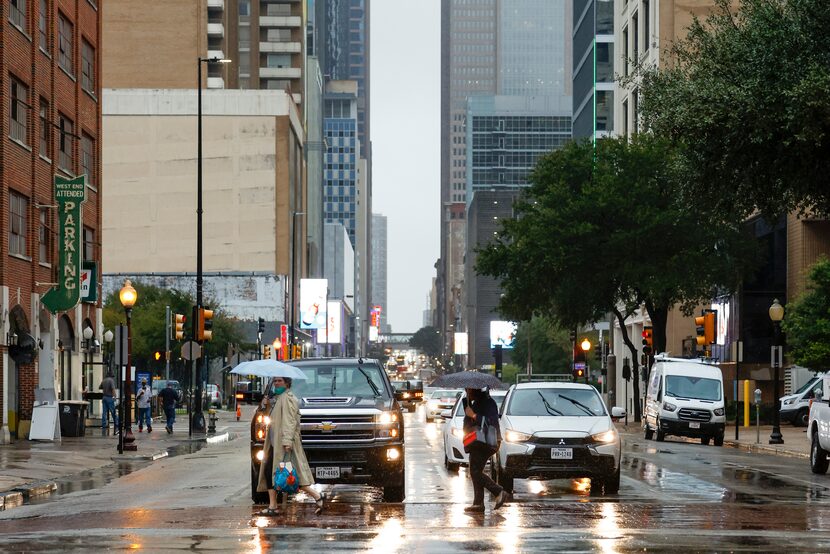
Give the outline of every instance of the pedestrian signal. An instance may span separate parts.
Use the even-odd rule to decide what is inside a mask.
[[[154,357],[155,361],[157,361],[161,360],[162,356],[162,352],[160,351],[155,351],[154,353]]]
[[[584,377],[585,375],[585,370],[582,368],[576,368],[572,370],[572,375],[574,379],[580,379]]]

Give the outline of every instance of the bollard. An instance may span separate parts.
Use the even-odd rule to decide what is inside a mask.
[[[760,415],[761,393],[761,389],[755,389],[754,394],[754,401],[756,408],[756,444],[760,444]]]
[[[241,415],[241,408],[240,404],[237,403],[236,410],[236,420],[239,421],[240,421]]]
[[[216,433],[216,423],[217,419],[216,411],[213,407],[208,410],[208,419],[209,423],[208,428],[208,433]]]
[[[750,426],[750,408],[749,404],[750,388],[750,384],[749,380],[744,380],[744,417],[743,426],[747,428]]]

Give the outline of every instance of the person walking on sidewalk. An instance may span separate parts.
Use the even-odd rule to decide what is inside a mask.
[[[139,432],[143,432],[143,424],[146,422],[148,433],[152,432],[150,409],[152,396],[152,390],[147,384],[146,378],[142,378],[141,385],[142,385],[137,394],[136,401],[139,412],[138,419],[138,424]]]
[[[162,405],[166,419],[166,430],[169,434],[173,432],[173,425],[175,421],[175,409],[178,396],[176,392],[173,388],[173,383],[168,380],[166,387],[159,392],[158,396],[162,401]]]
[[[116,387],[112,372],[110,370],[99,386],[99,389],[102,390],[102,402],[103,406],[102,421],[102,430],[108,430],[108,420],[111,413],[115,432],[118,433],[119,427],[119,420],[115,405],[115,393]]]

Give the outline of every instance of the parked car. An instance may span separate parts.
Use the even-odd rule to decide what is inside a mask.
[[[307,380],[293,380],[292,391],[300,399],[301,435],[304,450],[316,482],[324,484],[365,484],[383,488],[383,499],[388,502],[402,502],[405,497],[405,462],[403,417],[389,380],[380,363],[375,360],[357,358],[298,359],[290,363],[307,375]],[[255,502],[267,501],[267,497],[256,491],[260,463],[264,456],[262,449],[270,417],[258,408],[251,421],[251,495]]]
[[[625,417],[623,408],[613,407],[610,416],[597,390],[590,385],[560,382],[526,382],[511,386],[501,407],[501,430],[503,439],[492,463],[495,480],[508,491],[513,491],[515,478],[531,479],[590,478],[592,493],[616,494],[620,485],[621,440],[611,418]]]
[[[445,456],[444,464],[448,471],[453,472],[457,471],[460,466],[467,466],[469,463],[469,455],[464,451],[463,444],[463,438],[464,434],[463,427],[464,411],[462,399],[466,397],[466,393],[462,393],[458,398],[454,406],[449,410],[449,417],[443,427],[444,450]],[[503,390],[494,390],[489,393],[500,408],[506,396],[507,391]]]
[[[822,378],[824,374],[821,374],[810,379],[794,393],[780,398],[780,410],[779,415],[781,420],[791,423],[796,426],[807,426],[809,419],[810,400],[813,400],[821,389],[823,383]]]
[[[176,392],[177,398],[176,407],[181,407],[184,403],[185,398],[184,397],[183,390],[179,382],[176,380],[154,379],[151,386],[153,396],[157,397],[158,393],[161,389],[166,388],[168,382],[172,383],[172,389]]]
[[[434,421],[434,419],[440,417],[441,413],[445,410],[451,409],[455,404],[457,400],[464,392],[458,389],[438,389],[433,391],[427,401],[425,419],[427,423]]]
[[[812,472],[816,474],[825,474],[830,464],[830,402],[830,376],[824,375],[819,378],[820,386],[816,394],[809,412],[808,425],[809,439],[811,444],[810,457],[810,464]]]
[[[205,390],[205,394],[208,405],[214,407],[221,408],[223,404],[223,400],[221,391],[217,384],[207,384]]]
[[[725,420],[725,406],[722,373],[719,367],[700,360],[673,358],[662,355],[658,355],[652,368],[646,393],[643,424],[645,438],[649,440],[656,435],[656,441],[663,441],[666,435],[700,438],[702,444],[707,445],[713,438],[715,446],[722,446],[724,438]]]

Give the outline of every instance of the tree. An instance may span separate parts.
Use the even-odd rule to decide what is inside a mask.
[[[181,291],[133,282],[139,297],[131,315],[132,335],[132,364],[140,368],[147,368],[157,364],[153,357],[155,351],[164,351],[166,326],[165,317],[165,306],[170,306],[172,313],[184,314],[186,318],[185,341],[191,338],[192,310],[195,300],[187,294]],[[205,304],[212,307],[215,312],[213,320],[213,339],[206,343],[207,354],[210,358],[225,356],[228,343],[240,344],[242,336],[236,325],[214,301],[206,300]],[[103,319],[105,327],[112,329],[117,325],[125,323],[124,310],[120,303],[117,290],[104,298]],[[177,358],[175,343],[171,343],[173,359]]]
[[[786,315],[782,323],[782,328],[787,334],[787,344],[789,357],[797,364],[819,371],[830,369],[830,260],[822,258],[809,270],[807,290],[796,300],[788,303]]]
[[[658,69],[645,70],[640,87],[640,111],[644,128],[683,147],[686,198],[711,204],[721,212],[743,218],[759,209],[769,220],[795,209],[830,213],[830,103],[826,102],[830,83],[830,51],[827,47],[827,30],[830,26],[830,3],[825,0],[742,0],[737,11],[732,9],[733,0],[716,0],[716,10],[704,21],[694,20],[686,39],[676,43],[671,52],[671,62]]]
[[[418,330],[412,337],[408,343],[414,348],[422,350],[428,357],[437,357],[441,352],[442,347],[440,334],[437,329],[431,326],[426,326]]]
[[[567,331],[557,327],[545,318],[536,316],[532,320],[521,322],[518,327],[511,357],[514,363],[522,367],[526,371],[529,349],[534,374],[543,374],[568,373],[571,361],[570,340]]]
[[[479,253],[476,271],[498,278],[504,291],[500,307],[515,313],[527,311],[546,317],[563,329],[603,319],[606,313],[613,313],[620,326],[623,340],[630,352],[635,395],[639,395],[638,350],[626,331],[625,321],[644,305],[653,323],[655,345],[660,351],[666,348],[666,325],[669,310],[678,304],[687,314],[703,301],[709,301],[715,294],[734,291],[755,244],[747,237],[739,221],[713,218],[698,205],[684,205],[677,192],[679,168],[676,151],[664,141],[642,134],[630,141],[624,138],[569,143],[561,149],[541,158],[531,175],[526,195],[515,205],[516,219],[503,220],[501,233]],[[634,415],[639,419],[639,404]]]

